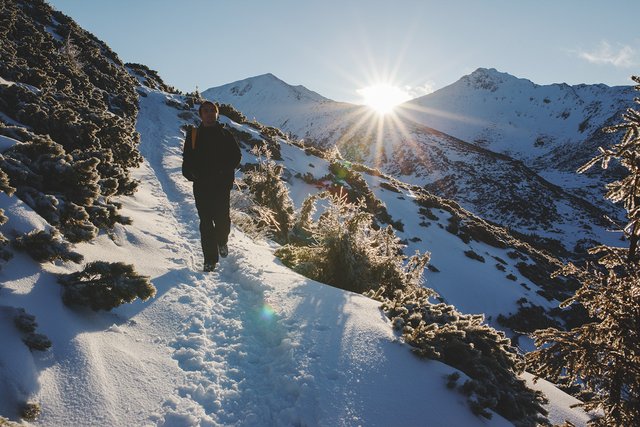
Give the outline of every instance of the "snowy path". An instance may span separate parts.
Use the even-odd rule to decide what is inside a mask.
[[[190,185],[180,174],[181,141],[167,137],[161,126],[150,129],[139,129],[143,137],[139,148],[154,172],[158,180],[172,207],[172,214],[179,225],[186,265],[192,272],[183,277],[184,283],[182,293],[177,302],[184,305],[186,324],[171,345],[175,350],[174,357],[186,374],[187,382],[178,388],[180,399],[169,399],[165,404],[167,412],[163,422],[168,425],[201,424],[223,425],[316,424],[315,420],[304,419],[315,412],[307,405],[301,405],[296,402],[300,394],[295,379],[302,376],[291,356],[286,325],[281,325],[274,312],[265,302],[265,292],[269,288],[262,284],[258,273],[245,266],[250,262],[232,246],[236,243],[236,232],[230,236],[231,253],[227,259],[220,262],[216,272],[207,274],[198,272],[201,262],[197,215],[191,196]],[[172,111],[142,108],[140,123],[164,123],[170,119],[160,115]],[[305,414],[296,413],[295,407],[305,407]],[[274,389],[284,391],[274,396]]]

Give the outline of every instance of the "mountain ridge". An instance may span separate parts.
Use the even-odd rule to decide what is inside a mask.
[[[214,101],[234,104],[240,111],[265,123],[279,127],[294,137],[304,138],[305,143],[325,149],[338,148],[347,160],[363,162],[372,167],[378,167],[402,180],[425,186],[441,196],[455,199],[480,216],[507,227],[512,227],[523,233],[532,233],[565,241],[566,249],[571,252],[581,240],[614,240],[602,218],[620,216],[620,210],[602,198],[604,183],[611,180],[610,174],[597,173],[580,177],[567,169],[576,164],[576,148],[566,142],[552,146],[552,142],[561,138],[553,135],[536,141],[524,150],[500,150],[497,130],[486,137],[494,138],[488,142],[474,140],[451,124],[461,122],[455,113],[441,114],[444,118],[454,117],[442,126],[424,119],[424,107],[415,106],[416,99],[399,106],[395,115],[382,118],[373,114],[368,107],[327,101],[321,103],[278,98],[276,89],[269,102],[249,91],[240,99],[231,95],[226,87],[206,90],[203,95]],[[536,106],[548,106],[553,101],[545,102],[551,90],[557,99],[558,86],[566,97],[577,90],[567,85],[543,86],[491,69],[479,69],[455,83],[416,100],[437,99],[444,104],[452,100],[450,93],[459,93],[458,102],[466,105],[466,97],[478,97],[478,93],[484,94],[483,102],[488,102],[487,95],[505,97],[504,92],[516,84],[521,97],[534,99]],[[573,222],[581,216],[577,207],[586,209],[592,220],[571,229],[580,231],[560,231],[565,225],[550,226],[543,212],[559,218],[555,212],[569,212],[561,222]],[[536,167],[536,159],[540,158],[553,165],[548,158],[562,151],[565,157],[554,160],[560,166],[543,171]],[[584,129],[596,128],[592,144],[606,143],[609,136],[600,135],[598,126],[590,123]],[[590,158],[591,150],[587,147],[580,151],[584,158]],[[512,188],[516,185],[528,187],[531,194]],[[525,93],[523,87],[533,90],[543,90],[543,94]],[[531,206],[534,211],[530,212],[513,206]],[[484,123],[485,118],[477,118],[472,123]],[[589,229],[593,226],[600,228],[595,234]],[[531,202],[536,199],[545,200],[543,204]],[[278,78],[278,86],[287,84]],[[598,86],[598,90],[607,90],[607,86]],[[261,94],[270,89],[262,86]],[[537,157],[529,154],[535,149]],[[540,209],[539,215],[531,213]],[[508,125],[510,118],[503,119]]]
[[[633,101],[633,86],[608,86],[603,84],[589,85],[583,84],[570,86],[565,83],[542,85],[492,69],[481,68],[445,87],[430,94],[411,100],[400,106],[401,111],[419,122],[438,129],[464,140],[483,146],[491,150],[504,153],[521,160],[538,170],[550,167],[538,158],[549,158],[548,153],[558,146],[570,143],[577,149],[581,145],[587,145],[589,150],[594,149],[588,143],[612,117],[617,116]],[[574,171],[581,165],[576,161],[565,166],[562,170]],[[589,155],[582,155],[580,162]]]

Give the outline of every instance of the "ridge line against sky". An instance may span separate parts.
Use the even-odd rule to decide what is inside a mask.
[[[270,72],[291,85],[302,85],[332,100],[360,103],[360,89],[378,83],[388,83],[403,89],[412,97],[418,97],[450,84],[479,67],[492,68],[541,84],[553,83],[631,85],[630,76],[640,74],[640,34],[635,29],[640,3],[634,0],[615,0],[605,3],[594,0],[536,1],[472,0],[445,2],[426,0],[401,0],[394,2],[375,0],[325,0],[321,2],[301,2],[296,0],[244,1],[190,0],[179,2],[168,0],[112,0],[108,1],[48,0],[49,4],[72,18],[80,25],[108,44],[124,62],[139,62],[157,71],[166,83],[184,91],[202,90]]]

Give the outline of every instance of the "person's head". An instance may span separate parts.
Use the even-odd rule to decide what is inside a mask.
[[[199,107],[199,115],[201,119],[204,126],[210,126],[216,123],[218,118],[219,111],[217,105],[210,101],[204,101]]]

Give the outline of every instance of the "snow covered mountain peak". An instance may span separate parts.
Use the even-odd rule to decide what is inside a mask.
[[[296,101],[308,103],[323,102],[330,102],[332,101],[312,91],[301,85],[293,86],[288,84],[271,73],[267,73],[227,84],[216,88],[212,88],[204,91],[203,94],[206,98],[219,98],[221,94],[229,95],[232,99],[244,98],[242,97],[252,98],[256,97],[263,100],[273,102],[287,102]],[[229,102],[235,105],[238,101],[233,102]]]
[[[477,68],[474,72],[459,79],[460,80],[452,85],[463,84],[469,88],[476,89],[487,90],[491,92],[494,92],[504,85],[509,84],[524,84],[533,87],[538,86],[526,79],[518,78],[510,74],[498,71],[494,68]]]
[[[507,155],[523,162],[538,171],[550,169],[573,173],[597,152],[597,147],[606,143],[606,137],[599,131],[605,126],[612,124],[624,109],[632,104],[634,94],[631,86],[609,87],[604,84],[571,86],[565,83],[542,85],[492,69],[480,68],[456,82],[433,93],[410,101],[403,106],[409,117],[413,120],[489,150]]]
[[[345,127],[345,119],[356,111],[367,107],[332,101],[301,85],[296,86],[290,85],[270,73],[268,73],[202,91],[202,97],[216,102],[233,105],[237,109],[245,114],[250,120],[254,119],[262,123],[277,127],[293,135],[297,138],[309,140],[317,144],[329,146],[333,143],[332,135],[341,133],[326,130]]]

